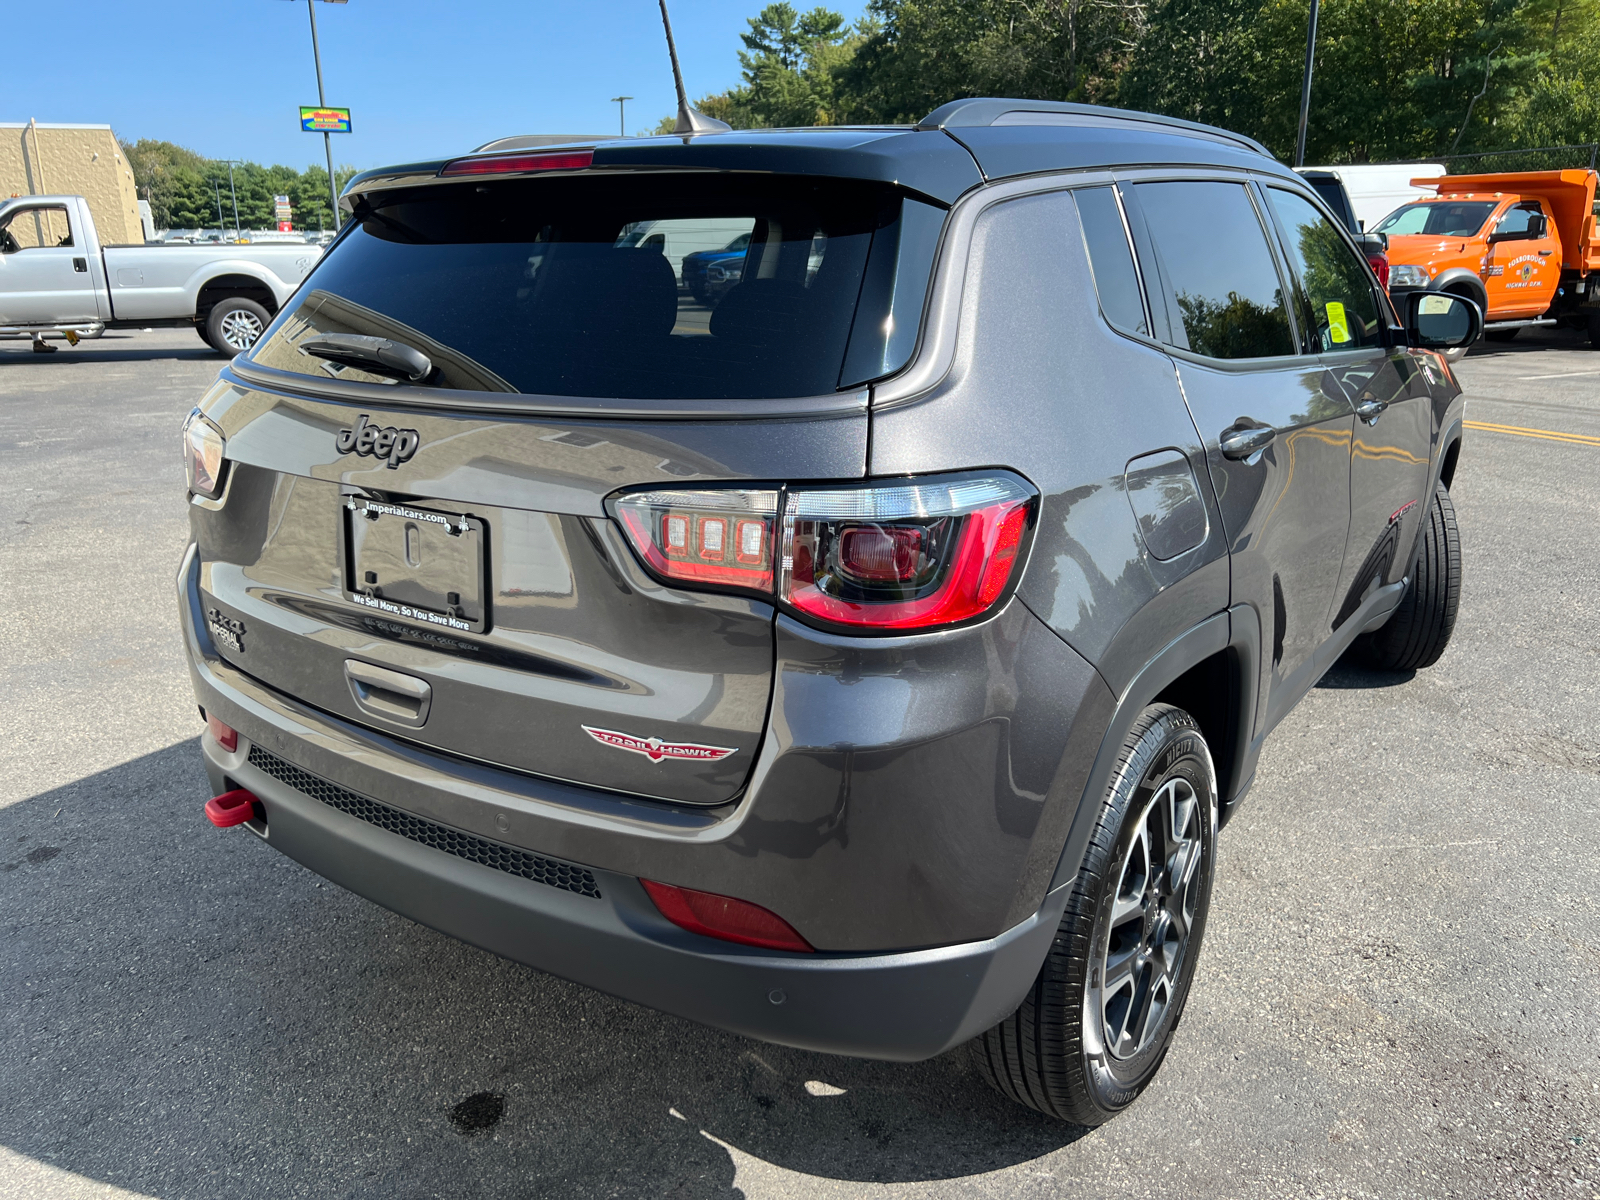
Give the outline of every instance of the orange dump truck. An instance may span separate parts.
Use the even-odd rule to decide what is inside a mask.
[[[1485,337],[1509,341],[1524,326],[1561,324],[1587,329],[1590,345],[1600,349],[1600,241],[1596,212],[1597,172],[1591,169],[1414,178],[1412,185],[1433,190],[1437,195],[1403,205],[1378,223],[1373,231],[1387,235],[1392,294],[1422,289],[1444,290],[1472,298],[1486,311]]]

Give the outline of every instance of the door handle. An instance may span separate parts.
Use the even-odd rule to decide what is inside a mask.
[[[1367,399],[1356,405],[1356,412],[1362,421],[1370,425],[1375,424],[1376,421],[1388,407],[1388,402],[1375,399]]]
[[[1269,426],[1240,426],[1236,425],[1224,431],[1219,438],[1220,449],[1224,457],[1233,460],[1245,459],[1270,444],[1276,436],[1277,430]]]
[[[87,273],[88,269],[87,265],[87,261],[85,257],[73,257],[73,270],[78,273]]]
[[[1548,249],[1538,250],[1538,254],[1541,256],[1548,256],[1552,254],[1554,250]]]
[[[421,679],[357,660],[345,660],[344,673],[353,698],[363,711],[390,721],[415,727],[423,726],[428,716],[431,703],[431,685]]]

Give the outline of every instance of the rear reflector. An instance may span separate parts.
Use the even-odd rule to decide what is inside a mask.
[[[231,753],[237,750],[238,738],[238,732],[213,715],[207,714],[206,718],[208,730],[213,738],[223,750]]]
[[[674,924],[693,933],[747,945],[795,952],[813,952],[813,947],[781,918],[766,909],[743,900],[641,879],[641,883],[662,915]]]
[[[257,798],[247,790],[235,789],[212,798],[205,805],[205,814],[214,826],[221,828],[229,828],[245,823],[259,815]]]
[[[448,163],[439,174],[443,176],[463,176],[535,172],[557,170],[581,170],[592,166],[593,150],[583,150],[535,154],[525,154],[461,159]]]

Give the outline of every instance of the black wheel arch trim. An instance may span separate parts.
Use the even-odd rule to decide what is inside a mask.
[[[1260,742],[1253,738],[1261,647],[1261,620],[1253,606],[1241,603],[1202,621],[1174,639],[1151,658],[1120,694],[1097,752],[1049,889],[1050,894],[1072,883],[1097,817],[1099,799],[1110,785],[1123,743],[1142,711],[1192,670],[1223,655],[1231,685],[1223,702],[1227,710],[1225,745],[1212,747],[1214,758],[1227,764],[1218,771],[1219,806],[1226,810],[1241,798],[1253,778]]]
[[[1481,278],[1468,268],[1458,267],[1446,270],[1429,282],[1428,291],[1447,291],[1453,288],[1469,291],[1472,299],[1476,301],[1483,310],[1487,319],[1487,295],[1486,288]]]

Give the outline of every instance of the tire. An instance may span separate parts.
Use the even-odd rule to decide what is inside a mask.
[[[244,297],[234,296],[217,301],[206,318],[204,338],[213,348],[230,357],[250,349],[271,321],[271,316],[264,307],[255,301]]]
[[[1593,310],[1588,313],[1586,322],[1588,338],[1591,348],[1600,349],[1600,310]]]
[[[195,328],[200,339],[207,346],[214,350],[218,349],[212,342],[209,335],[206,322],[197,321]]]
[[[1386,625],[1357,640],[1358,660],[1370,668],[1392,671],[1416,670],[1434,666],[1448,645],[1457,616],[1462,572],[1458,526],[1451,498],[1442,484],[1437,485],[1427,522],[1421,532],[1408,590]]]
[[[1163,1060],[1189,994],[1212,892],[1218,810],[1215,775],[1210,754],[1197,723],[1183,710],[1161,703],[1145,708],[1127,737],[1046,962],[1020,1008],[973,1043],[980,1072],[1004,1096],[1044,1114],[1083,1126],[1101,1125],[1130,1105],[1154,1077]],[[1158,837],[1176,847],[1154,872],[1141,851]],[[1104,980],[1120,977],[1119,986],[1107,996]]]
[[[1521,331],[1521,327],[1514,327],[1509,329],[1489,330],[1485,332],[1484,336],[1486,340],[1499,343],[1508,343],[1515,340]]]

